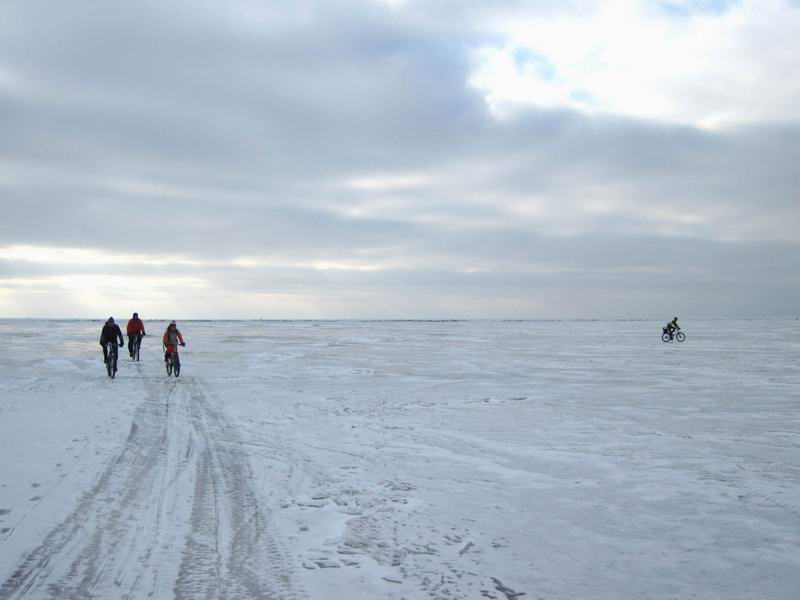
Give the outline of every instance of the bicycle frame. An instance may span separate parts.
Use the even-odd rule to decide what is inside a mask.
[[[166,368],[168,376],[172,375],[174,373],[174,377],[178,377],[180,370],[180,360],[177,345],[174,350],[170,353],[166,360]],[[167,348],[162,343],[162,347],[166,354]]]
[[[108,376],[113,379],[117,370],[118,356],[118,347],[116,338],[112,341],[106,342],[105,346],[106,350],[106,364]]]
[[[140,349],[143,335],[139,331],[134,339],[133,348],[134,355],[132,360],[139,361],[140,355]]]

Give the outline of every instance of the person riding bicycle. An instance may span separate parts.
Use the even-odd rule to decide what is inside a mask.
[[[177,328],[176,321],[171,321],[163,335],[162,342],[165,348],[165,362],[168,361],[171,354],[176,351],[177,345],[186,346],[181,333]]]
[[[673,320],[667,323],[666,327],[664,327],[664,332],[669,334],[671,340],[673,338],[675,333],[681,329],[678,324],[678,317],[676,316]]]
[[[129,353],[132,359],[134,356],[134,341],[140,336],[145,336],[146,334],[143,321],[139,318],[138,313],[134,312],[131,319],[129,320],[127,325],[128,347]]]
[[[124,346],[124,339],[121,331],[118,325],[114,321],[113,317],[109,317],[102,329],[99,343],[103,347],[104,364],[108,359],[108,352],[107,345],[111,343],[116,344],[116,339],[119,338],[119,346],[120,348]]]

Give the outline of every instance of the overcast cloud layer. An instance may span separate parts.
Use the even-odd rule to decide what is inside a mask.
[[[27,0],[2,3],[0,21],[0,315],[94,317],[140,312],[144,317],[371,318],[737,317],[794,316],[800,305],[800,4],[789,0],[740,0],[475,2],[377,1],[52,3]]]

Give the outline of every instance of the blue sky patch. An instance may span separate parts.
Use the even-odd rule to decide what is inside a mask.
[[[514,51],[514,59],[516,66],[519,71],[523,71],[529,68],[533,68],[543,80],[548,81],[555,79],[557,72],[556,67],[543,56],[539,53],[527,48],[520,48]]]
[[[725,14],[732,8],[740,3],[740,0],[665,0],[658,3],[659,8],[667,14],[673,16],[686,17],[696,15],[706,15],[719,16]]]

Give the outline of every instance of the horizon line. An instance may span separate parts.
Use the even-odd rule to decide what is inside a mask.
[[[663,317],[659,318],[651,317],[535,317],[515,318],[511,317],[435,318],[365,318],[355,317],[333,318],[263,318],[241,317],[195,318],[154,317],[141,320],[157,322],[163,321],[204,322],[234,321],[239,322],[481,322],[554,322],[575,321],[579,322],[610,321],[625,322],[662,321]],[[749,321],[764,320],[800,320],[800,316],[794,315],[766,316],[744,317],[737,316],[725,317],[684,317],[682,321],[718,321],[741,320]],[[28,320],[47,321],[104,322],[108,318],[82,317],[39,317],[35,316],[17,317],[8,317],[2,316],[0,321],[19,321]],[[115,321],[123,322],[131,317],[126,317]]]

